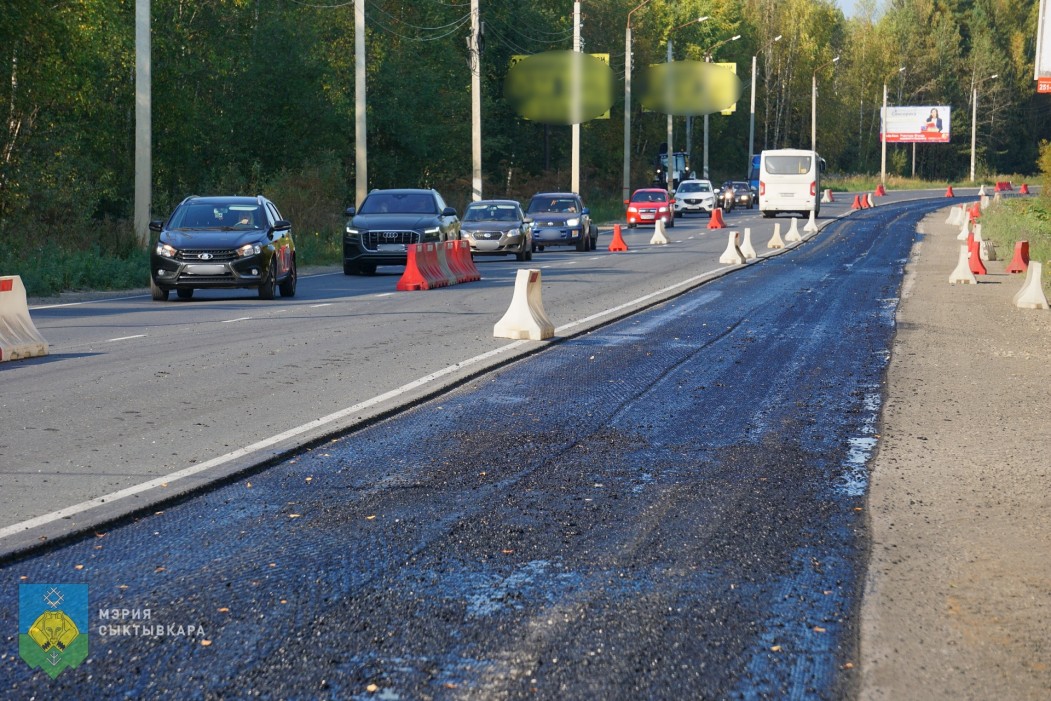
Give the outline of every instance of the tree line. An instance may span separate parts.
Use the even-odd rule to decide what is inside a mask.
[[[859,17],[847,19],[831,0],[652,0],[632,15],[634,71],[663,60],[671,28],[677,59],[703,60],[706,49],[733,35],[741,39],[721,45],[714,60],[735,62],[745,90],[734,115],[710,117],[710,158],[713,179],[746,175],[752,56],[756,56],[756,149],[809,146],[811,81],[817,71],[819,149],[834,173],[876,173],[880,167],[880,112],[884,82],[893,105],[951,105],[952,143],[917,146],[917,176],[960,181],[968,176],[972,89],[978,84],[978,172],[1033,172],[1041,139],[1048,138],[1051,98],[1035,94],[1033,63],[1038,7],[1036,0],[891,0],[882,6],[868,0]],[[153,212],[159,218],[186,195],[225,192],[281,194],[312,227],[334,226],[354,193],[354,8],[349,0],[152,0]],[[133,201],[134,135],[134,0],[9,0],[0,18],[0,110],[0,234],[29,230],[42,239],[64,241],[101,222],[129,230]],[[470,76],[468,64],[469,3],[465,0],[366,0],[369,187],[434,186],[461,210],[470,194]],[[570,130],[518,118],[501,95],[511,55],[572,48],[572,0],[480,0],[485,31],[481,58],[485,195],[525,197],[539,187],[569,187]],[[609,53],[615,83],[611,117],[582,127],[582,189],[587,196],[618,199],[622,170],[624,38],[627,15],[642,0],[584,1],[583,51]],[[634,186],[648,185],[653,158],[664,139],[665,117],[634,105],[631,147]],[[891,146],[889,171],[911,173],[911,149]],[[691,147],[695,168],[700,162],[701,130],[694,124]],[[685,120],[678,118],[674,148],[684,147]],[[681,27],[692,18],[707,15],[710,20]]]

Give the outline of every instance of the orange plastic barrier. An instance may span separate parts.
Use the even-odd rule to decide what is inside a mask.
[[[885,196],[886,192],[884,185],[881,182],[877,187],[874,194],[878,197]]]
[[[971,272],[977,275],[986,275],[987,271],[981,259],[980,252],[980,246],[974,239],[972,234],[968,239],[969,265]]]
[[[707,228],[710,230],[721,229],[727,227],[723,218],[722,208],[714,208]]]
[[[1019,273],[1026,272],[1028,268],[1030,260],[1029,253],[1029,244],[1028,240],[1016,241],[1013,257],[1006,269],[1008,273]]]
[[[858,210],[863,208],[860,199],[860,195],[855,195],[855,196],[850,208],[852,210]]]
[[[629,250],[627,245],[623,238],[620,224],[615,224],[613,228],[613,236],[608,248],[609,252],[625,252]]]
[[[950,186],[952,185],[948,186],[945,195],[945,197],[951,198],[955,197],[952,186]]]

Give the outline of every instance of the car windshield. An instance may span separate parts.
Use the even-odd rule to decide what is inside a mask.
[[[664,202],[666,199],[666,194],[662,191],[637,191],[632,196],[631,201],[647,203]]]
[[[358,213],[364,214],[400,213],[413,214],[438,214],[434,198],[430,194],[424,193],[402,193],[376,192],[368,195],[362,205]]]
[[[222,204],[191,203],[178,207],[172,217],[170,228],[177,229],[258,229],[265,227],[266,218],[261,206],[254,204]]]
[[[514,205],[506,204],[473,204],[468,206],[463,219],[464,222],[480,221],[519,221],[519,217],[517,213],[517,209]]]
[[[579,209],[576,199],[571,198],[549,197],[534,197],[531,201],[528,210],[529,213],[543,212],[562,213],[578,213]]]
[[[695,182],[684,182],[679,187],[678,192],[682,193],[705,192],[711,192],[711,187],[709,183]]]

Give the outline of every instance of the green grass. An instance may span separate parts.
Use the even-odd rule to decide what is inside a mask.
[[[941,180],[932,181],[914,178],[907,178],[895,175],[888,175],[886,185],[887,190],[901,190],[944,189],[951,185],[955,187],[976,187],[980,185],[991,187],[998,181],[1007,181],[1015,183],[1016,187],[1024,182],[1032,184],[1038,181],[1038,176],[1014,174],[1001,174],[978,179],[975,183],[959,181],[952,182]],[[875,190],[880,181],[879,175],[840,176],[833,174],[822,177],[822,185],[838,192],[870,192]]]
[[[1017,241],[1028,240],[1030,248],[1030,260],[1043,262],[1042,283],[1046,291],[1051,289],[1051,219],[1051,198],[1040,196],[1038,197],[1021,197],[1004,199],[1001,203],[990,206],[981,216],[982,234],[984,239],[995,241],[998,256],[1010,260]]]

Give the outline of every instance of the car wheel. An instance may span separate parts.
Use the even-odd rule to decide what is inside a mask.
[[[674,218],[678,218],[682,217],[682,212],[679,211],[675,211],[673,214]]]
[[[293,259],[292,266],[285,280],[281,282],[279,287],[281,296],[284,297],[294,297],[296,292],[297,282],[297,268],[294,257]]]
[[[527,261],[531,261],[533,257],[533,249],[532,247],[528,249],[527,250],[525,254],[525,260]]]
[[[516,261],[520,262],[524,262],[529,260],[529,256],[530,252],[529,248],[523,243],[519,251],[515,255]]]
[[[376,274],[377,266],[373,263],[361,263],[361,274],[370,276]],[[473,255],[472,258],[473,261]]]
[[[771,218],[774,216],[774,212],[770,211],[762,211],[761,213],[764,218]]]
[[[357,275],[361,274],[360,266],[356,263],[352,263],[344,262],[343,269],[345,275]]]
[[[187,300],[192,298],[194,293],[194,288],[177,288],[176,291],[178,298],[181,299]]]
[[[674,228],[675,224],[675,222],[674,218],[671,218],[667,220],[666,224],[668,228]]]
[[[276,274],[275,272],[276,262],[273,258],[258,289],[258,295],[261,300],[273,300],[276,295]]]
[[[589,244],[586,235],[582,235],[578,240],[576,246],[576,251],[580,252],[584,252],[589,250]]]
[[[633,229],[636,228],[637,225],[634,223],[630,222],[626,225],[629,229]]]
[[[169,296],[169,289],[161,287],[156,284],[151,275],[150,280],[150,290],[153,301],[167,301]]]

